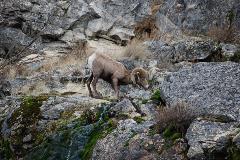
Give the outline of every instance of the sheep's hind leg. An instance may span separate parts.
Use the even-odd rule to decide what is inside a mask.
[[[90,96],[93,97],[93,94],[91,88],[91,83],[93,79],[93,74],[91,74],[91,75],[87,80],[87,86],[89,93]]]
[[[97,92],[96,87],[97,81],[98,83],[98,78],[97,77],[93,77],[92,85],[94,94],[95,99],[96,98],[103,98],[101,94]]]

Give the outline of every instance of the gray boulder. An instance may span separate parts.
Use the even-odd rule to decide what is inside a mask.
[[[11,94],[12,87],[10,82],[6,80],[1,80],[0,78],[0,99],[7,97],[5,96],[10,96]]]
[[[120,115],[122,114],[127,115],[133,118],[133,117],[138,116],[140,115],[137,112],[137,111],[133,105],[130,100],[126,99],[123,99],[122,101],[118,103],[109,110],[113,115]]]
[[[240,65],[237,63],[226,62],[224,63],[202,63],[194,64],[191,66],[182,68],[178,72],[174,72],[166,77],[162,84],[160,88],[162,92],[163,98],[166,102],[169,105],[177,103],[179,101],[185,101],[189,105],[195,108],[200,112],[206,114],[211,114],[216,115],[225,116],[233,120],[239,121],[240,119],[239,113],[240,99]]]
[[[95,34],[106,34],[111,37],[116,37],[120,40],[128,40],[135,35],[134,32],[134,24],[135,24],[151,14],[150,5],[151,5],[151,1],[138,0],[130,1],[118,0],[114,0],[109,3],[108,1],[104,1],[100,0],[102,1],[94,1],[90,3],[90,7],[96,12],[99,17],[99,18],[89,22],[88,25],[86,33],[89,37]]]
[[[234,140],[232,140],[234,145],[236,145],[237,149],[240,149],[240,133],[239,133],[232,139]]]
[[[153,153],[148,152],[147,149],[142,148],[141,150],[139,146],[139,141],[143,142],[142,145],[149,142],[153,147],[154,144],[152,139],[146,135],[148,128],[153,124],[149,122],[148,122],[141,124],[137,124],[134,120],[130,119],[126,119],[128,120],[123,120],[119,121],[117,128],[111,133],[104,138],[98,141],[93,151],[92,159],[95,160],[116,159],[116,160],[125,159],[139,159],[145,156],[147,156],[145,158],[149,156],[153,158],[154,159],[156,159],[156,155]],[[161,138],[160,136],[159,136],[158,137],[159,142]]]
[[[123,41],[127,41],[134,36],[134,25],[151,14],[150,5],[151,7],[151,1],[139,0],[130,1],[118,0],[111,1],[111,2],[102,0],[98,1],[90,0],[86,1],[82,0],[64,1],[55,1],[39,0],[31,1],[29,0],[25,1],[21,0],[9,1],[4,0],[0,2],[1,9],[0,24],[1,27],[0,32],[0,45],[7,46],[11,46],[17,44],[21,46],[30,46],[29,48],[39,51],[55,53],[67,53],[71,47],[73,45],[80,41],[84,40],[88,37],[103,37]],[[7,38],[9,38],[7,44],[5,44]]]
[[[67,110],[70,111],[75,110],[76,108],[76,106],[81,106],[76,110],[80,110],[82,111],[85,109],[93,107],[94,108],[101,107],[101,103],[106,103],[108,102],[104,100],[92,99],[93,98],[77,95],[71,95],[67,97],[51,97],[45,102],[43,104],[40,108],[41,112],[41,115],[44,120],[56,120],[60,118],[62,113]]]
[[[220,44],[221,46],[223,55],[227,57],[227,58],[232,57],[233,57],[235,53],[239,51],[240,49],[238,46],[231,44],[226,44],[222,43]]]
[[[164,1],[157,15],[157,22],[162,29],[165,26],[161,26],[162,21],[166,22],[165,18],[174,25],[170,28],[178,28],[185,31],[192,31],[196,33],[203,32],[207,32],[210,27],[214,25],[220,26],[224,24],[229,23],[229,14],[233,12],[233,24],[239,29],[239,0],[231,0],[227,1],[223,0],[214,0],[210,1],[194,0],[195,1],[189,0],[171,0],[167,1]],[[169,27],[164,30],[166,31]]]
[[[202,159],[206,159],[210,158],[205,156],[207,155],[211,156],[215,158],[213,159],[223,158],[221,153],[225,153],[227,149],[227,147],[231,142],[231,136],[236,135],[239,129],[236,125],[228,123],[212,122],[207,121],[203,120],[199,120],[201,121],[196,121],[191,124],[187,132],[186,137],[190,146],[187,155],[189,159],[194,159],[198,160]]]
[[[166,61],[172,62],[193,61],[199,61],[207,59],[212,54],[216,51],[216,47],[215,43],[211,40],[202,40],[198,39],[194,40],[189,38],[190,39],[186,39],[170,44],[165,43],[161,41],[149,41],[145,42],[148,46],[151,52],[151,54],[149,57],[153,59],[157,59],[159,63],[166,63]]]

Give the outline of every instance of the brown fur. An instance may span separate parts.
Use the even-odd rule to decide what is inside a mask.
[[[136,84],[140,85],[146,89],[148,88],[148,72],[141,68],[136,68],[131,71],[127,70],[123,64],[105,55],[95,53],[89,57],[88,60],[88,64],[91,71],[91,75],[89,79],[87,80],[87,84],[90,96],[93,97],[97,98],[101,98],[100,94],[97,92],[96,87],[99,78],[100,78],[107,82],[111,84],[118,98],[119,98],[119,85]],[[92,84],[93,91],[92,93],[91,85]]]

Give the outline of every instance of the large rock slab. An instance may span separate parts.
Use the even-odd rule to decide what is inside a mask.
[[[154,140],[147,136],[148,128],[153,124],[149,122],[148,122],[141,124],[137,124],[134,120],[130,119],[125,119],[127,120],[123,120],[119,121],[117,128],[111,133],[104,138],[98,141],[93,151],[92,160],[97,160],[114,159],[118,160],[123,159],[142,159],[145,155],[147,159],[148,155],[152,159],[156,159],[156,154],[154,153],[148,152],[147,149],[141,148],[138,141],[141,139],[142,140],[142,144],[141,145],[150,141],[151,145],[153,145]],[[156,141],[162,139],[159,135],[155,140]],[[145,138],[140,138],[143,137]]]
[[[21,0],[7,1],[5,0],[0,2],[1,10],[0,23],[0,27],[4,27],[4,29],[0,29],[0,35],[4,35],[0,39],[0,47],[9,50],[9,46],[16,44],[24,46],[30,45],[30,48],[38,51],[58,53],[66,53],[70,47],[80,41],[85,40],[89,37],[102,37],[119,41],[123,40],[128,41],[131,37],[135,36],[134,31],[134,25],[148,16],[151,15],[151,1],[139,0],[128,1],[120,0],[109,1],[99,0],[89,0],[87,1],[83,0],[63,1],[65,0],[57,1],[39,0],[31,1],[29,0],[25,1]],[[8,37],[11,36],[7,42],[4,37]]]
[[[162,41],[149,41],[145,42],[150,50],[151,51],[150,58],[155,59],[159,61],[159,63],[166,61],[172,62],[193,61],[199,61],[207,59],[210,55],[216,52],[217,45],[211,40],[207,40],[190,38],[187,38],[180,41],[170,44],[166,43]]]
[[[168,105],[176,103],[179,101],[185,101],[189,105],[195,108],[201,112],[207,114],[211,114],[225,116],[233,120],[240,121],[239,110],[240,102],[240,65],[237,63],[226,62],[224,63],[202,63],[194,64],[191,66],[182,68],[177,72],[172,73],[167,76],[162,84],[161,89],[164,99]]]
[[[150,7],[151,5],[151,1],[139,0],[128,1],[120,0],[114,0],[110,2],[101,0],[102,1],[93,1],[90,5],[93,10],[97,13],[100,18],[94,20],[89,22],[88,25],[86,34],[90,36],[97,33],[103,34],[106,33],[111,37],[117,36],[120,40],[129,40],[132,36],[136,35],[134,33],[134,25],[135,23],[140,21],[144,18],[150,15],[151,15],[151,11]]]
[[[190,159],[207,159],[209,158],[205,156],[207,155],[211,155],[215,157],[216,159],[221,158],[223,158],[224,154],[227,156],[227,147],[231,144],[231,140],[233,136],[237,134],[239,130],[236,125],[228,123],[213,122],[209,121],[202,120],[198,121],[198,120],[192,123],[189,128],[187,132],[186,137],[190,146],[190,147],[187,154]]]
[[[209,1],[195,0],[176,0],[178,1],[172,0],[168,0],[163,3],[157,15],[157,22],[160,27],[166,31],[173,29],[177,28],[186,31],[192,31],[196,33],[203,32],[207,32],[210,27],[214,25],[220,26],[224,24],[228,23],[229,15],[232,12],[234,16],[233,23],[235,26],[239,28],[239,0],[231,0],[227,1],[223,0],[213,0]],[[162,21],[167,23],[167,19],[169,21],[166,25],[162,25]],[[164,27],[167,25],[172,27]]]

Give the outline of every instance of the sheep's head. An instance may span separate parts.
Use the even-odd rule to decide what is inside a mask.
[[[143,87],[144,89],[148,89],[149,86],[148,81],[149,78],[148,71],[147,71],[142,68],[135,68],[131,73],[131,80],[133,84],[138,84],[138,85]]]

